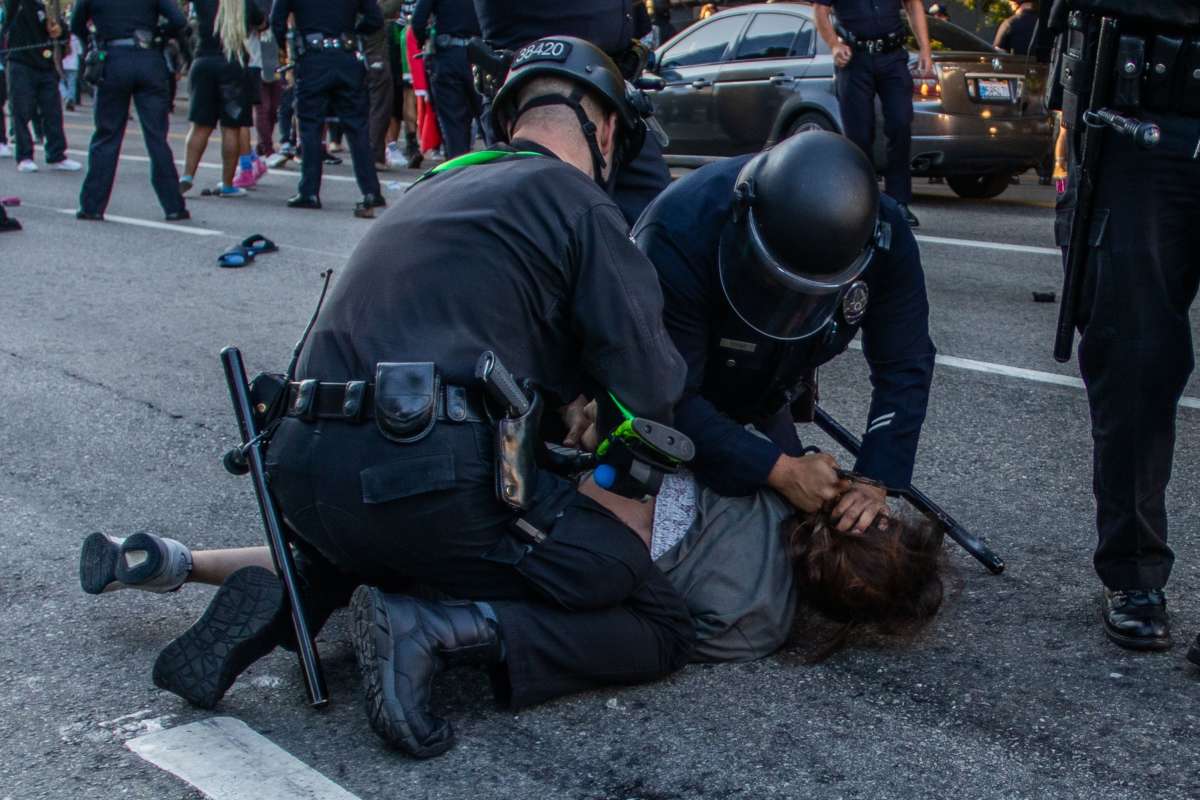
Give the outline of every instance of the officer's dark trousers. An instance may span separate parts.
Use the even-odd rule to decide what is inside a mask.
[[[534,510],[551,509],[547,541],[532,545],[509,532],[510,511],[495,499],[490,425],[439,423],[429,437],[416,444],[398,445],[383,439],[371,421],[357,426],[338,421],[307,423],[287,418],[270,444],[268,466],[272,485],[287,520],[300,536],[338,567],[376,585],[391,585],[406,578],[455,597],[489,601],[497,613],[506,647],[506,678],[498,679],[497,694],[517,708],[602,684],[642,682],[663,676],[687,663],[694,635],[686,605],[665,577],[653,566],[643,542],[611,514],[560,479],[543,473]]]
[[[296,144],[294,111],[295,107],[295,87],[285,85],[280,98],[278,117],[278,135],[281,143]]]
[[[452,158],[470,151],[472,144],[472,123],[481,113],[481,101],[475,89],[472,74],[465,47],[439,48],[435,55],[426,59],[435,110],[448,158]]]
[[[394,94],[393,79],[390,65],[386,57],[371,60],[378,68],[368,68],[367,75],[369,98],[369,141],[372,158],[377,163],[386,163],[386,141],[387,131],[390,124],[394,105]]]
[[[355,177],[361,193],[381,195],[380,186],[370,151],[368,133],[368,117],[369,105],[364,66],[352,54],[342,51],[309,52],[299,58],[296,69],[295,109],[299,124],[303,161],[299,193],[308,196],[319,196],[323,162],[322,131],[326,116],[330,114],[339,117],[352,158]]]
[[[38,69],[10,59],[6,69],[15,136],[16,151],[15,156],[18,161],[32,159],[34,154],[34,143],[29,126],[40,119],[45,140],[45,159],[47,163],[56,163],[66,158],[66,142],[63,125],[62,104],[57,73],[52,69]]]
[[[167,139],[170,100],[169,77],[161,51],[111,47],[106,58],[104,80],[97,86],[94,113],[95,128],[89,148],[87,171],[80,193],[79,208],[87,213],[103,213],[108,203],[116,173],[119,155],[125,133],[131,98],[136,108],[146,148],[151,160],[151,182],[164,212],[172,213],[184,210],[185,204],[179,189],[179,177]]]
[[[1089,276],[1083,286],[1082,333],[1078,356],[1090,403],[1094,444],[1094,492],[1097,501],[1099,544],[1093,561],[1103,583],[1111,589],[1160,588],[1167,583],[1174,557],[1168,543],[1165,492],[1171,474],[1177,406],[1195,362],[1188,314],[1200,281],[1200,161],[1159,151],[1139,151],[1127,138],[1107,134],[1103,162],[1095,197],[1097,217],[1090,231]],[[1160,125],[1192,130],[1191,146],[1200,130],[1198,120],[1163,116]]]
[[[8,144],[8,130],[6,109],[8,100],[7,81],[4,72],[0,69],[0,144]]]
[[[869,159],[874,160],[875,116],[875,96],[879,95],[884,121],[884,131],[887,141],[887,164],[884,172],[885,192],[899,202],[909,203],[912,197],[910,165],[913,79],[907,65],[907,52],[901,49],[891,53],[879,55],[856,51],[846,67],[838,70],[836,79],[839,105],[845,134],[866,153]]]

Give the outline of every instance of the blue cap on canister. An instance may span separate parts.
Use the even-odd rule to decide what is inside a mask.
[[[593,472],[593,479],[598,486],[605,489],[610,489],[615,483],[617,475],[616,469],[612,465],[606,464],[599,464]]]

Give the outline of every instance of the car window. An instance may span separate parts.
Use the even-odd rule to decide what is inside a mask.
[[[730,43],[736,36],[745,21],[745,14],[738,14],[719,18],[683,35],[662,55],[662,68],[677,68],[720,61]]]
[[[927,22],[930,39],[931,49],[935,51],[955,51],[992,53],[996,52],[995,48],[989,43],[970,32],[951,23],[931,17],[927,17]],[[906,44],[908,49],[915,52],[917,48],[915,39],[910,33]]]
[[[791,55],[794,57],[813,57],[814,30],[813,26],[804,21],[802,28],[797,37],[792,47]]]
[[[735,54],[735,60],[745,60],[779,58],[787,57],[792,51],[792,45],[802,24],[803,20],[793,15],[776,13],[759,13],[753,19]]]

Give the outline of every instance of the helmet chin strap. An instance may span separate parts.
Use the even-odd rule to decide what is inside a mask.
[[[603,172],[607,163],[598,144],[596,124],[589,119],[581,102],[584,96],[584,90],[576,88],[569,96],[554,94],[542,95],[532,98],[518,109],[514,119],[514,125],[521,115],[534,108],[559,105],[571,108],[579,121],[582,132],[588,145],[592,160],[593,176],[596,183],[607,192],[611,192],[612,180],[605,180]]]

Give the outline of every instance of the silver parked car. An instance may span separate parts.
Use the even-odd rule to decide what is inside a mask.
[[[755,152],[799,131],[814,128],[841,131],[832,57],[826,43],[818,37],[811,7],[797,2],[738,6],[693,25],[657,49],[654,70],[662,86],[652,93],[656,116],[672,140],[666,151],[668,164],[693,167],[716,158]],[[1005,190],[1011,178],[1040,162],[1051,149],[1053,121],[1040,100],[1047,69],[1029,58],[1001,53],[977,36],[949,23],[929,18],[935,77],[914,80],[914,113],[911,159],[914,176],[943,176],[954,191],[964,197],[994,197]],[[877,112],[876,165],[884,164],[883,116]]]

